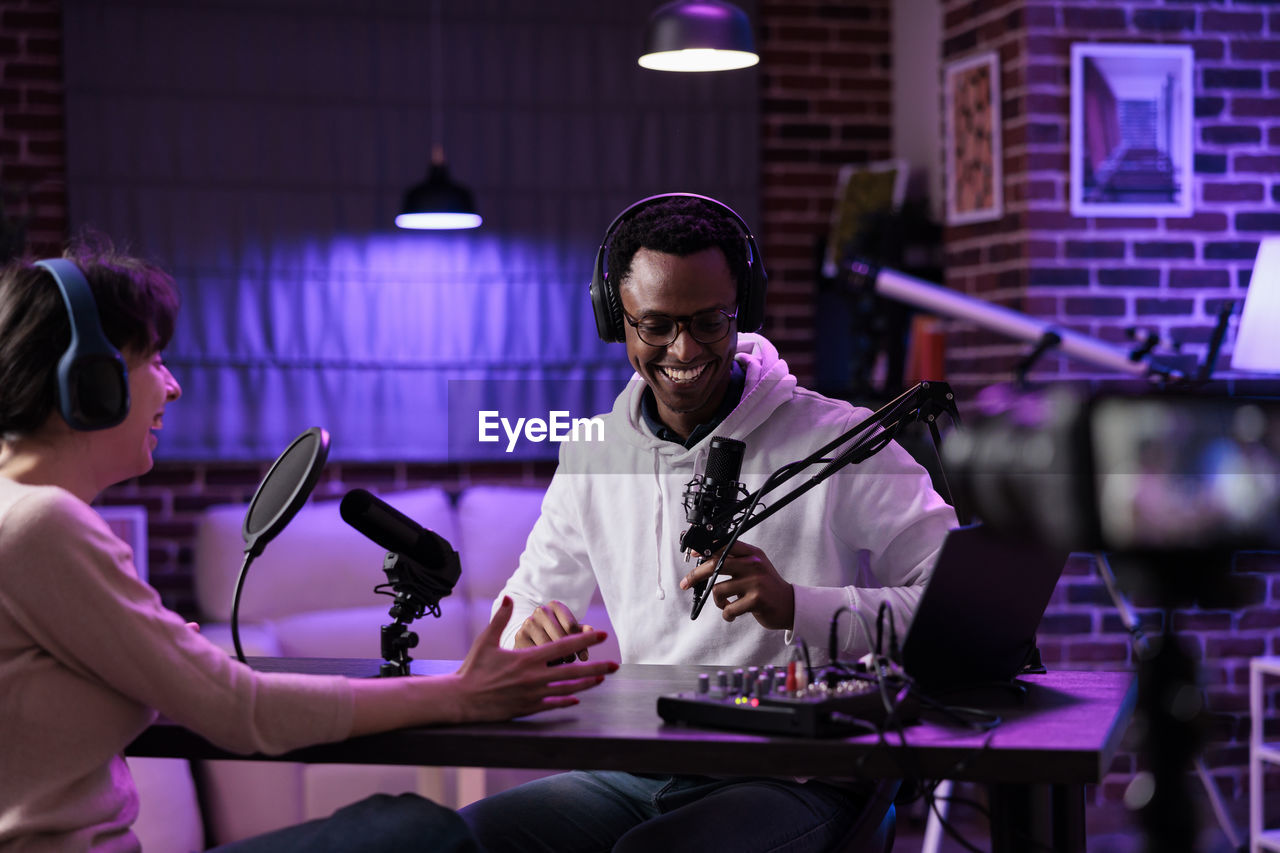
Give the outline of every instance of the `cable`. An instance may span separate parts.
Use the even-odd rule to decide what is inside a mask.
[[[231,614],[231,634],[237,659],[242,663],[247,663],[240,641],[238,612],[241,596],[247,573],[248,568],[253,559],[253,554],[247,550],[239,572],[234,590]]]
[[[944,817],[936,804],[937,800],[930,791],[926,798],[926,802],[930,811],[936,816],[945,833],[967,850],[977,853],[986,853],[982,849],[973,844],[963,837],[957,829]],[[988,823],[990,826],[990,819],[988,815]]]
[[[872,642],[870,627],[866,618],[857,608],[842,604],[833,614],[830,621],[828,644],[828,658],[832,665],[842,666],[839,659],[839,646],[837,642],[837,632],[839,616],[845,612],[849,612],[855,623],[861,626],[866,644],[869,652],[878,653],[878,649]]]
[[[808,645],[806,641],[801,637],[797,637],[797,646],[800,653],[802,653],[805,670],[806,680],[806,684],[811,684],[814,680],[814,670],[811,662]]]
[[[932,407],[940,407],[944,412],[954,409],[954,396],[946,382],[921,382],[904,392],[869,416],[804,459],[788,463],[769,475],[764,485],[752,495],[747,508],[735,519],[733,529],[722,549],[701,597],[696,599],[691,618],[697,619],[706,603],[729,550],[741,534],[775,513],[849,464],[857,464],[873,456],[894,440],[905,423],[923,418],[932,423],[937,414]],[[760,498],[802,470],[814,464],[825,464],[823,469],[766,509],[761,509]],[[832,459],[825,458],[828,453],[849,442],[850,446]],[[880,430],[869,437],[864,434],[871,430]],[[740,504],[735,504],[733,512],[737,512]]]
[[[894,614],[887,601],[883,599],[878,607],[876,629],[876,655],[883,654],[883,625],[885,614],[888,614],[890,636],[888,656],[893,663],[900,664],[900,660]]]

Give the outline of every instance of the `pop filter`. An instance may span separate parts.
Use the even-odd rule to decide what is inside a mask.
[[[306,502],[317,482],[327,459],[330,435],[322,428],[312,427],[297,437],[275,461],[261,482],[248,507],[241,533],[245,544],[245,557],[235,587],[231,612],[231,634],[237,657],[241,662],[245,662],[238,631],[238,609],[242,590],[249,565],[263,550],[268,542],[280,533]]]

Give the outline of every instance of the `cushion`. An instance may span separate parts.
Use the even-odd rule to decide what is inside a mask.
[[[189,762],[183,759],[128,757],[127,763],[139,795],[139,816],[132,828],[143,849],[151,853],[187,853],[205,848],[203,823],[195,783]]]
[[[389,597],[379,597],[386,605],[316,611],[273,619],[270,624],[279,641],[280,654],[287,657],[332,657],[381,658],[381,629],[394,621],[387,612],[393,600]],[[469,648],[473,635],[469,627],[465,600],[449,597],[440,601],[441,617],[437,619],[429,613],[408,624],[408,629],[418,635],[419,644],[407,652],[412,659],[462,660]]]
[[[515,570],[529,535],[540,514],[545,487],[477,486],[468,487],[459,497],[457,504],[457,520],[459,540],[456,544],[472,598],[477,601],[493,601]]]
[[[243,587],[239,618],[244,623],[310,611],[373,605],[379,600],[371,589],[387,579],[381,568],[385,550],[341,520],[338,500],[316,501],[307,504],[251,564]],[[224,621],[230,617],[235,586],[243,556],[241,530],[247,504],[210,507],[198,518],[194,556],[196,597],[203,618]],[[450,497],[438,487],[387,494],[382,498],[405,515],[456,543]]]

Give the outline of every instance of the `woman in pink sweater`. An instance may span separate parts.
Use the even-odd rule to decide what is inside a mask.
[[[161,713],[233,752],[277,754],[299,747],[407,726],[506,719],[575,704],[574,693],[598,684],[617,664],[601,661],[548,668],[548,661],[571,656],[604,639],[600,632],[585,632],[549,645],[518,651],[501,650],[497,641],[512,611],[506,601],[453,676],[361,680],[254,672],[202,638],[137,578],[130,551],[88,505],[106,487],[150,471],[165,408],[182,393],[160,356],[173,331],[177,300],[170,276],[149,264],[108,250],[77,247],[67,253],[73,265],[14,263],[0,271],[0,851],[125,851],[139,848],[131,829],[139,800],[121,752]],[[258,849],[467,850],[475,847],[455,814],[419,797],[374,797],[325,820],[262,837]],[[97,326],[105,336],[98,355],[91,354]],[[82,358],[74,365],[63,355],[78,344]]]

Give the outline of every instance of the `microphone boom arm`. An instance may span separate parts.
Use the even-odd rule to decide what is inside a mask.
[[[724,539],[713,544],[712,551],[724,548],[701,596],[695,599],[691,619],[697,619],[711,592],[729,549],[741,535],[847,466],[864,461],[883,449],[905,424],[921,420],[928,423],[936,454],[940,446],[940,437],[936,424],[937,415],[947,413],[957,423],[959,418],[952,390],[946,382],[923,381],[917,384],[805,458],[774,471],[760,488],[725,512],[731,516],[743,511],[741,519]],[[793,478],[807,467],[826,462],[820,471],[775,502],[755,513],[761,498]],[[827,455],[848,442],[854,442],[833,459]],[[955,505],[944,475],[943,483],[948,493],[947,498]]]

